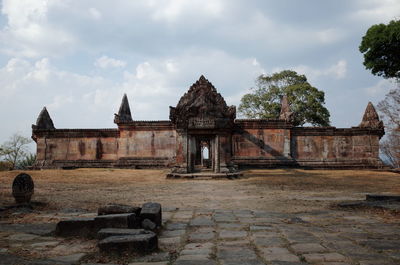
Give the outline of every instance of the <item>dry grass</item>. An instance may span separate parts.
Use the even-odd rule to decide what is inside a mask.
[[[168,170],[134,170],[112,169],[77,169],[75,170],[50,170],[32,171],[26,172],[33,177],[35,184],[35,191],[34,200],[49,203],[48,210],[58,210],[62,208],[77,208],[94,210],[100,205],[108,203],[120,203],[138,205],[146,201],[156,201],[162,203],[164,207],[174,207],[187,208],[192,207],[222,209],[247,209],[292,212],[306,211],[326,208],[331,202],[349,199],[363,199],[366,193],[400,193],[400,175],[395,173],[378,171],[342,170],[334,171],[288,169],[270,170],[246,170],[243,179],[233,180],[168,180],[164,177]],[[20,171],[0,172],[0,203],[8,204],[12,203],[11,188],[13,179]]]

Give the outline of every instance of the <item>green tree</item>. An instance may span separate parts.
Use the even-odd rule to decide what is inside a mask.
[[[12,168],[12,169],[16,169],[19,163],[25,159],[29,156],[28,144],[31,143],[32,140],[28,138],[22,136],[18,134],[15,134],[11,136],[9,140],[4,143],[0,146],[0,157],[5,161],[10,163]]]
[[[243,96],[238,111],[248,118],[275,118],[279,117],[281,106],[281,98],[286,95],[292,112],[294,112],[293,123],[296,126],[303,126],[306,122],[316,126],[329,126],[330,122],[329,119],[330,115],[328,110],[324,107],[325,101],[324,92],[317,89],[309,84],[306,77],[298,74],[294,71],[289,70],[285,70],[271,75],[260,75],[256,81],[256,87],[252,88],[252,92]]]
[[[372,74],[385,77],[383,78],[393,78],[400,79],[400,20],[392,20],[387,25],[381,24],[374,25],[370,27],[363,38],[359,48],[360,52],[364,54],[364,61],[363,63],[367,69],[371,70]]]

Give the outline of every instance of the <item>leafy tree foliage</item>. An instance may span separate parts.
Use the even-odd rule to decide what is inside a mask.
[[[271,75],[260,75],[256,81],[256,88],[252,88],[252,93],[247,94],[242,97],[239,112],[249,118],[276,118],[279,116],[281,107],[281,98],[286,95],[291,109],[294,113],[294,119],[293,124],[296,126],[303,126],[306,122],[316,126],[329,126],[330,122],[329,119],[330,115],[328,110],[324,107],[325,101],[324,92],[317,89],[309,84],[306,77],[298,74],[294,71],[289,70],[285,70]]]
[[[18,134],[15,134],[11,136],[9,140],[4,143],[0,146],[0,157],[2,157],[4,161],[10,163],[12,169],[16,169],[19,163],[28,157],[30,153],[29,154],[28,146],[27,146],[31,141],[30,139],[22,136]]]
[[[24,157],[24,158],[20,160],[16,166],[19,169],[28,169],[35,164],[36,160],[36,154],[29,153],[29,154]]]
[[[364,54],[364,64],[367,69],[371,70],[372,74],[385,77],[383,78],[393,78],[400,79],[400,20],[394,20],[386,25],[384,24],[379,24],[371,26],[363,38],[359,48],[360,52]]]

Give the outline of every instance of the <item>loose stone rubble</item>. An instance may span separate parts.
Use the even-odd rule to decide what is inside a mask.
[[[57,225],[55,233],[57,236],[95,238],[99,239],[98,246],[102,253],[113,253],[120,254],[132,253],[145,254],[158,249],[158,239],[157,234],[153,232],[162,225],[161,221],[162,219],[161,204],[150,202],[143,204],[142,208],[123,205],[118,205],[114,204],[101,207],[97,210],[99,215],[93,218],[79,218],[60,221]]]

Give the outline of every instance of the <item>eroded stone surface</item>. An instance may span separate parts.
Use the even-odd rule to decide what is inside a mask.
[[[162,212],[161,205],[158,203],[148,202],[150,203],[147,203],[143,204],[142,209],[140,215],[140,217],[142,220],[147,219],[151,220],[153,222],[158,226],[161,227],[162,223]]]
[[[161,231],[159,240],[160,250],[153,254],[140,257],[132,255],[133,259],[144,264],[158,264],[154,262],[177,264],[216,264],[234,265],[238,264],[261,265],[312,265],[319,264],[323,265],[370,264],[399,264],[400,258],[400,224],[395,222],[385,223],[381,219],[358,212],[354,213],[330,211],[326,211],[297,214],[287,214],[256,211],[232,211],[204,209],[200,211],[177,210],[170,214],[171,218]],[[3,227],[3,222],[0,231],[0,246],[0,255],[7,254],[6,261],[14,260],[25,263],[26,259],[15,255],[16,251],[22,250],[42,253],[42,258],[34,261],[41,265],[50,263],[51,258],[72,255],[82,253],[93,253],[97,251],[95,247],[96,240],[92,240],[93,247],[89,244],[84,245],[86,239],[70,238],[65,239],[27,233],[29,229],[18,233],[18,226],[7,225]],[[289,221],[297,217],[307,220],[307,223]],[[176,213],[181,213],[179,222],[174,217]],[[217,218],[230,221],[216,222]],[[202,225],[187,225],[197,223]],[[191,241],[198,236],[196,241]]]
[[[158,248],[158,243],[157,236],[153,233],[151,234],[128,235],[116,236],[111,236],[99,241],[98,246],[101,252],[106,253],[115,253],[119,254],[128,253],[138,253],[143,254],[148,253]]]

